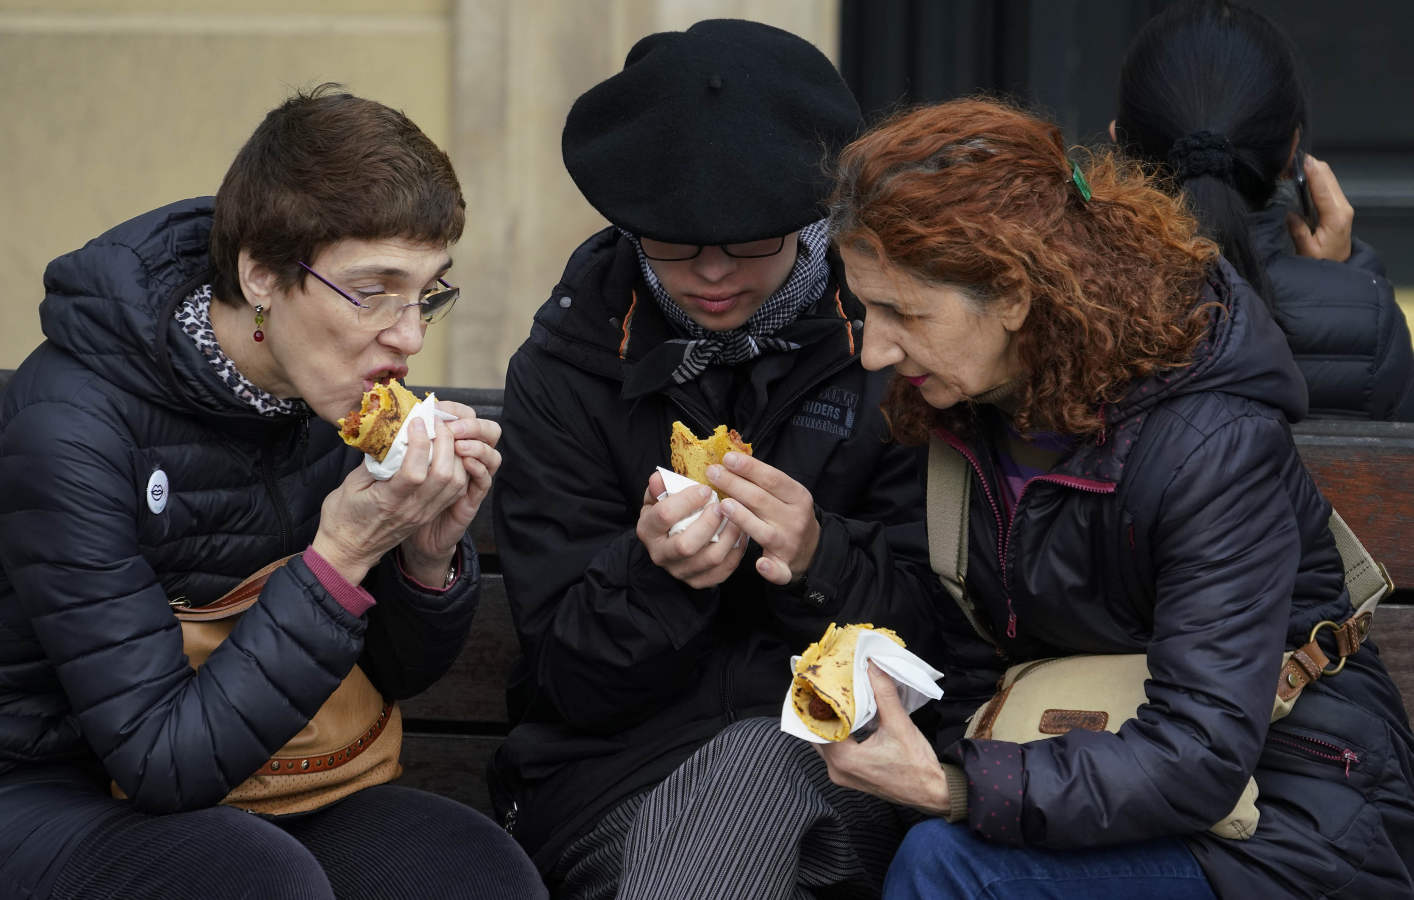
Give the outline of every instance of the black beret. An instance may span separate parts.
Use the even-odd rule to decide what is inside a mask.
[[[822,217],[829,185],[823,165],[861,129],[859,105],[830,60],[807,41],[783,30],[756,22],[721,19],[698,22],[684,32],[663,32],[644,37],[629,51],[623,70],[581,95],[569,111],[562,137],[562,151],[567,170],[588,201],[610,222],[632,233],[670,242],[713,244],[747,241],[790,233]]]

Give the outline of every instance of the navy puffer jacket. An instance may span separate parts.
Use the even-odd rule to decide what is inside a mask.
[[[1270,282],[1275,315],[1308,386],[1310,412],[1312,416],[1414,421],[1414,355],[1408,326],[1379,258],[1370,246],[1355,238],[1350,259],[1343,263],[1296,256],[1286,225],[1286,207],[1278,204],[1249,216],[1249,228],[1255,252]]]
[[[476,557],[468,542],[461,547],[462,576],[446,593],[427,591],[406,580],[388,557],[363,582],[378,603],[363,617],[353,617],[331,597],[298,556],[272,577],[257,603],[199,671],[189,666],[169,603],[208,604],[262,565],[307,547],[316,530],[322,502],[359,460],[333,427],[306,414],[262,417],[236,399],[173,319],[175,304],[210,278],[207,251],[212,206],[207,198],[174,204],[129,221],[49,265],[41,314],[46,340],[20,367],[0,402],[0,691],[0,821],[5,820],[3,783],[32,767],[60,762],[99,763],[141,810],[160,813],[210,806],[251,774],[302,726],[357,662],[389,700],[416,694],[445,672],[463,644],[480,593]],[[148,499],[149,478],[160,469],[169,479],[165,507]]]
[[[993,447],[1003,425],[993,407],[980,407],[974,434],[950,439],[973,463],[968,588],[1006,659],[997,661],[990,646],[959,637],[944,686],[953,694],[982,693],[961,674],[1033,659],[1087,653],[1147,653],[1147,703],[1115,733],[1080,731],[1020,746],[970,739],[944,747],[944,757],[963,766],[970,781],[968,815],[972,826],[994,841],[1051,848],[1095,847],[1173,836],[1186,837],[1220,897],[1410,897],[1414,859],[1414,739],[1397,693],[1375,650],[1379,629],[1342,671],[1307,688],[1291,716],[1268,726],[1283,650],[1304,645],[1315,622],[1350,616],[1340,559],[1327,525],[1330,509],[1302,464],[1287,423],[1304,413],[1305,389],[1278,330],[1257,295],[1223,262],[1204,297],[1224,305],[1192,365],[1141,381],[1106,411],[1106,433],[1072,450],[1050,473],[1030,480],[1010,515],[1001,505]],[[1246,841],[1219,839],[1206,829],[1229,813],[1253,773],[1260,789],[1258,830]]]

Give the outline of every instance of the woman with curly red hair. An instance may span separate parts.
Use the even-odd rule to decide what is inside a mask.
[[[995,102],[965,99],[898,115],[855,141],[840,157],[831,219],[850,287],[868,309],[861,354],[865,368],[896,371],[886,410],[899,440],[938,442],[962,455],[968,480],[966,594],[987,645],[956,625],[945,688],[953,704],[986,699],[998,666],[1084,654],[1144,654],[1146,702],[1114,732],[1080,728],[1029,743],[924,736],[899,707],[885,677],[873,671],[882,724],[872,737],[824,747],[832,779],[937,816],[912,829],[890,872],[887,897],[996,896],[1409,896],[1414,849],[1410,727],[1397,693],[1373,648],[1319,639],[1319,647],[1344,670],[1310,683],[1289,715],[1269,725],[1283,651],[1306,645],[1317,622],[1351,618],[1341,560],[1327,522],[1331,511],[1298,458],[1288,425],[1306,412],[1306,392],[1281,332],[1256,294],[1197,232],[1195,220],[1130,164],[1105,154],[1072,164],[1056,126]],[[1251,777],[1258,790],[1256,828],[1221,837],[1209,829],[1233,811]]]

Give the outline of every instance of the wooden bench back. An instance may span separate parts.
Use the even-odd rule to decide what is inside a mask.
[[[405,783],[458,799],[489,813],[490,805],[482,773],[508,728],[504,691],[507,677],[518,652],[491,524],[494,490],[471,527],[484,571],[483,597],[467,646],[449,673],[429,690],[403,704]],[[1414,467],[1414,423],[1379,423],[1348,421],[1305,422],[1294,428],[1296,446],[1325,496],[1335,505],[1375,558],[1385,564],[1397,586],[1414,586],[1414,543]],[[1379,610],[1373,638],[1407,702],[1414,697],[1414,606],[1405,604],[1414,594],[1400,591]],[[501,415],[502,390],[438,387],[438,398],[470,404],[481,416],[496,419]],[[13,373],[0,369],[0,391]]]

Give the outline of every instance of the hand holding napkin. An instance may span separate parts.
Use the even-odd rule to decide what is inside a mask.
[[[868,725],[876,715],[877,707],[867,667],[871,660],[899,686],[901,703],[909,713],[943,694],[936,682],[943,674],[907,649],[892,631],[865,624],[838,627],[832,623],[821,640],[790,661],[794,677],[782,707],[781,730],[813,743],[836,742]]]
[[[385,481],[393,477],[400,469],[408,448],[408,429],[414,421],[420,422],[419,427],[424,427],[429,440],[435,439],[434,421],[453,421],[458,417],[437,408],[435,394],[429,393],[426,398],[416,404],[402,422],[392,444],[381,462],[371,455],[365,454],[364,465],[376,480]]]

